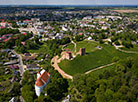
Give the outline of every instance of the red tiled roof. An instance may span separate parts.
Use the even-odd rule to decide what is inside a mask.
[[[50,76],[48,75],[50,74],[45,71],[46,72],[42,73],[36,81],[35,85],[38,86],[43,86],[48,80]]]
[[[5,39],[4,42],[6,42],[11,39]]]
[[[19,67],[15,65],[11,65],[10,68],[13,69],[13,68],[18,69]]]
[[[25,45],[25,42],[21,42],[22,45]]]

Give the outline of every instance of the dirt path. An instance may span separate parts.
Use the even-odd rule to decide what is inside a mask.
[[[111,64],[104,65],[97,68],[95,68],[87,72],[85,72],[85,74],[89,74],[91,72],[104,68],[112,65],[116,63],[109,63]]]
[[[129,53],[138,54],[138,52],[134,51],[126,51],[118,48],[118,50],[125,53]]]
[[[78,52],[76,50],[76,46],[77,46],[75,42],[72,40],[71,39],[71,43],[75,44],[74,45],[75,53]]]
[[[66,73],[62,70],[59,68],[58,64],[59,60],[58,62],[58,56],[55,56],[51,61],[51,63],[54,63],[52,65],[55,69],[56,70],[63,76],[63,78],[72,79],[74,78],[70,75]]]
[[[128,51],[120,49],[120,48],[124,46],[120,45],[122,46],[118,46],[114,45],[115,48],[117,48],[115,49],[120,51],[126,53],[138,54],[138,52],[134,51]]]
[[[61,61],[58,61],[58,56],[55,56],[51,61],[51,63],[54,63],[52,65],[55,69],[56,70],[64,77],[62,78],[73,79],[73,76],[70,75],[66,73],[62,70],[59,68],[58,63]],[[110,64],[104,65],[93,69],[88,71],[89,72],[85,72],[85,74],[89,74],[89,73],[94,71],[99,70],[112,65],[116,63],[112,63]]]

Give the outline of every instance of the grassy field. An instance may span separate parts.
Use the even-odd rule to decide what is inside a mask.
[[[47,45],[45,44],[42,45],[37,48],[39,49],[34,49],[28,50],[28,52],[33,53],[45,53],[47,49]]]
[[[99,44],[97,42],[91,41],[83,41],[75,43],[77,44],[77,49],[76,47],[77,53],[80,49],[81,48],[87,48],[86,51],[87,52],[91,52],[96,50],[97,48],[95,47]],[[69,48],[73,53],[75,51],[74,46],[74,44],[71,44],[65,48]]]
[[[112,58],[117,56],[122,59],[130,56],[135,58],[136,54],[129,54],[118,51],[112,46],[110,45],[104,45],[106,44],[101,45],[99,45],[103,47],[102,50],[95,50],[95,47],[97,44],[98,43],[94,44],[94,42],[91,42],[92,44],[91,48],[90,46],[85,46],[87,54],[84,56],[79,56],[79,55],[75,58],[72,60],[64,60],[59,63],[60,68],[64,70],[67,73],[71,75],[74,75],[78,73],[82,73],[86,72],[90,70],[98,67],[104,65],[111,63],[112,63]],[[85,41],[81,41],[83,42],[80,42],[76,45],[78,46],[77,49],[79,49],[79,47],[85,47],[82,45],[89,44]]]
[[[127,51],[134,51],[138,52],[138,45],[134,45],[134,47],[132,48],[124,48],[126,47],[120,48]]]

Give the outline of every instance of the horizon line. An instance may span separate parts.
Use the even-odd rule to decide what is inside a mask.
[[[88,4],[84,5],[86,4],[82,5],[80,5],[74,4],[75,5],[65,4],[60,4],[62,5],[56,4],[0,4],[0,6],[137,6],[138,8],[138,5],[136,4],[95,4],[91,5],[90,3],[90,5]]]

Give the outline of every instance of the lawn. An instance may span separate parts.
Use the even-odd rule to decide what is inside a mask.
[[[89,47],[91,46],[85,46],[87,54],[85,56],[81,56],[79,55],[75,58],[72,60],[64,60],[59,63],[60,68],[64,70],[67,73],[71,75],[74,75],[78,73],[84,73],[90,70],[98,67],[104,65],[111,63],[112,63],[112,58],[117,56],[122,59],[130,56],[135,58],[136,54],[129,54],[118,51],[112,46],[110,45],[104,45],[106,44],[99,45],[103,47],[101,50],[95,50],[95,47],[97,44],[98,43],[94,44],[94,42],[91,42],[93,46]],[[86,41],[81,41],[83,42],[79,42],[80,45],[77,44],[78,48],[76,49],[79,49],[79,47],[85,47],[81,45],[85,45],[85,43],[89,45]]]

